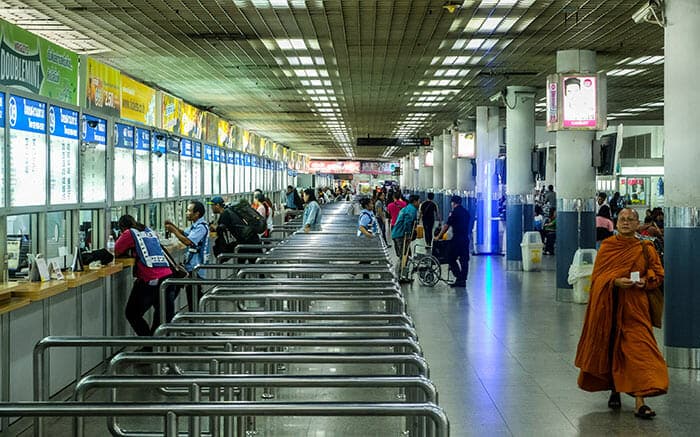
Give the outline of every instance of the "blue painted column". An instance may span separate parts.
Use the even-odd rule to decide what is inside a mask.
[[[520,245],[523,233],[533,229],[533,196],[534,180],[530,165],[535,136],[535,124],[534,109],[535,89],[531,87],[509,86],[506,90],[505,100],[506,108],[506,164],[507,168],[506,195],[506,257],[508,270],[522,270],[522,253]]]
[[[497,191],[498,187],[494,179],[496,172],[496,159],[498,158],[500,129],[499,124],[499,107],[478,106],[476,110],[476,141],[477,145],[476,172],[476,236],[474,244],[475,252],[479,254],[495,254],[500,253],[498,207]]]
[[[561,131],[556,131],[556,163],[557,221],[555,251],[556,259],[556,274],[557,300],[569,302],[573,300],[573,288],[567,282],[568,273],[575,251],[579,248],[595,248],[595,169],[591,166],[592,158],[591,142],[595,137],[595,131]],[[596,73],[596,53],[588,50],[563,50],[557,52],[557,73]],[[603,100],[607,96],[601,96]]]
[[[664,162],[665,182],[664,202],[665,208],[664,255],[665,269],[665,312],[663,320],[665,353],[668,365],[673,367],[699,369],[700,362],[700,299],[697,273],[700,243],[700,174],[697,168],[700,157],[698,142],[700,131],[696,107],[700,94],[698,87],[690,85],[700,66],[700,59],[697,55],[697,42],[700,37],[700,6],[696,0],[666,0],[665,56],[664,111]]]

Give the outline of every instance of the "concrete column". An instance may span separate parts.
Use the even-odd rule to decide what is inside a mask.
[[[452,150],[452,135],[451,131],[443,130],[443,187],[444,190],[452,190],[456,189],[456,159],[453,159]]]
[[[432,166],[426,166],[426,159],[428,152],[433,152],[433,149],[427,149],[422,152],[422,161],[421,165],[423,166],[423,177],[421,181],[421,190],[428,190],[433,188],[433,179],[434,167]],[[434,166],[434,154],[433,156],[433,164]]]
[[[407,170],[406,157],[401,157],[399,163],[400,161],[400,166],[401,172],[399,178],[399,184],[402,189],[407,186],[406,185],[406,179]]]
[[[472,159],[468,158],[457,158],[457,167],[456,188],[461,194],[472,198],[474,195],[476,181],[473,175],[472,163]],[[462,123],[458,127],[458,132],[463,133],[470,132],[474,132],[475,128],[475,123],[472,121],[467,121]],[[453,131],[453,141],[457,142],[457,134]],[[456,143],[455,145],[455,151],[456,149]]]
[[[595,131],[560,131],[556,131],[556,164],[557,168],[555,190],[557,194],[557,222],[555,252],[556,256],[556,274],[557,300],[571,301],[573,291],[567,280],[569,267],[577,248],[595,248],[595,170],[591,165],[591,143],[595,136]],[[596,73],[596,53],[588,50],[563,50],[557,52],[557,73]]]
[[[500,253],[498,220],[494,220],[498,215],[498,198],[493,195],[498,188],[495,179],[495,162],[498,156],[499,144],[499,107],[477,106],[476,111],[476,129],[477,155],[476,164],[477,168],[476,181],[476,235],[475,248],[477,253],[487,254],[492,253]]]
[[[698,280],[696,274],[698,254],[696,249],[700,243],[700,173],[696,170],[700,158],[700,150],[697,145],[700,139],[700,125],[697,119],[696,105],[700,96],[700,89],[691,85],[700,65],[696,43],[700,37],[700,4],[695,0],[666,0],[665,56],[664,111],[664,142],[666,146],[664,155],[665,177],[665,232],[664,236],[665,290],[664,341],[667,363],[671,367],[700,369],[700,326],[697,322],[700,318],[700,303],[697,299]]]
[[[520,244],[522,240],[523,233],[533,229],[534,208],[532,194],[534,183],[531,167],[531,154],[533,150],[535,139],[535,122],[534,111],[535,87],[508,86],[506,92],[505,100],[506,106],[506,172],[507,176],[506,193],[507,206],[506,211],[506,251],[507,269],[512,270],[522,270],[522,257]]]
[[[419,168],[417,172],[417,178],[416,187],[418,191],[425,190],[425,184],[424,186],[426,173],[424,150],[419,150],[415,155],[415,157],[418,157],[419,163]]]
[[[433,175],[432,186],[433,190],[437,191],[443,189],[443,143],[442,136],[438,136],[433,139]]]

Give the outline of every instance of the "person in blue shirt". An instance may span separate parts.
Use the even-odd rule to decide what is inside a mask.
[[[462,205],[462,198],[457,195],[452,195],[451,200],[452,211],[445,225],[444,225],[436,239],[440,240],[450,227],[452,230],[453,237],[448,244],[448,261],[450,269],[456,278],[454,283],[450,286],[457,288],[466,287],[466,281],[468,273],[469,251],[469,230],[470,216],[468,212]]]
[[[316,200],[315,192],[313,188],[308,188],[303,191],[304,202],[306,203],[306,207],[304,211],[302,223],[303,223],[303,230],[307,233],[312,230],[320,230],[321,212],[320,206]]]
[[[404,248],[404,244],[405,236],[410,237],[413,231],[414,223],[417,218],[418,208],[420,204],[420,197],[417,195],[410,195],[409,197],[407,206],[401,209],[393,226],[391,232],[391,237],[394,241],[394,246],[398,257],[402,259]]]
[[[373,212],[372,211],[372,198],[363,197],[359,202],[362,209],[359,216],[358,223],[358,237],[365,235],[366,238],[373,238],[377,233],[377,222]]]
[[[181,230],[169,220],[164,221],[166,230],[172,233],[181,243],[187,247],[187,252],[184,265],[186,270],[191,274],[196,266],[205,264],[209,253],[209,226],[204,217],[205,213],[205,207],[200,201],[191,201],[188,205],[186,214],[187,218],[192,224],[184,230]],[[191,287],[188,287],[187,294],[188,307],[190,311],[194,310]],[[198,269],[197,277],[201,279],[205,278],[204,272]],[[197,300],[201,299],[202,292],[198,287]]]

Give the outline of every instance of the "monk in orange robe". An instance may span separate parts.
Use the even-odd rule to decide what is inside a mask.
[[[664,271],[659,258],[651,242],[638,240],[635,235],[639,220],[637,213],[631,209],[624,209],[619,213],[617,225],[618,234],[603,241],[597,255],[592,276],[589,302],[574,364],[581,369],[578,381],[579,388],[588,391],[612,390],[608,406],[614,409],[621,409],[620,392],[627,393],[635,398],[635,416],[650,420],[656,413],[644,403],[644,398],[665,394],[668,389],[669,380],[666,364],[656,342],[653,332],[646,289],[658,287],[663,281]],[[631,278],[631,272],[639,272],[640,279],[634,282]],[[648,266],[645,258],[642,244],[647,245]]]

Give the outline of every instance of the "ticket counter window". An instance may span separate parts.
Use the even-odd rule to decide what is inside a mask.
[[[10,278],[20,278],[27,277],[29,268],[30,255],[37,252],[36,238],[35,231],[37,228],[37,214],[26,214],[24,215],[7,216],[6,250],[8,261],[8,273]]]
[[[56,212],[48,212],[46,215],[46,249],[45,258],[49,261],[56,261],[62,269],[68,267],[67,262],[71,261],[69,257],[72,253],[70,237],[68,230],[72,228],[70,227],[71,213],[68,211],[58,211]]]
[[[105,246],[100,230],[102,227],[100,221],[98,210],[81,210],[79,213],[78,236],[79,240],[78,245],[81,249],[89,251],[101,248]]]

